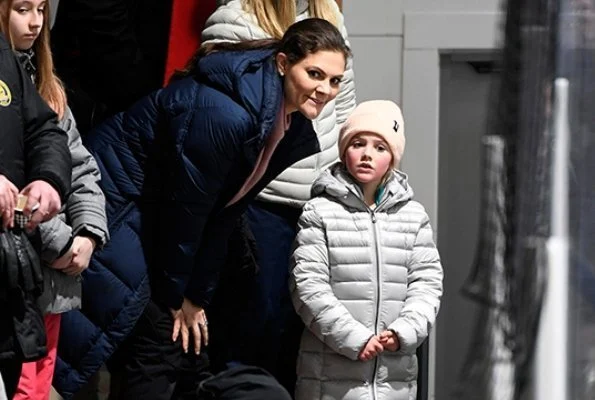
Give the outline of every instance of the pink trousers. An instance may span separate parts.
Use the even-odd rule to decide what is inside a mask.
[[[49,314],[44,317],[47,339],[47,346],[48,352],[47,356],[37,361],[23,364],[21,375],[16,393],[13,400],[48,400],[50,395],[52,381],[55,367],[60,327],[61,314]]]

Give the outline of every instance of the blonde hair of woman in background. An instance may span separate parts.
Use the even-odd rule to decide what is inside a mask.
[[[294,312],[289,296],[288,280],[290,252],[302,206],[311,198],[310,190],[313,182],[323,170],[338,160],[337,141],[340,127],[356,105],[352,61],[349,57],[337,98],[326,105],[313,124],[320,146],[320,152],[304,159],[285,170],[261,191],[244,214],[245,222],[237,236],[247,238],[229,244],[231,254],[248,255],[238,260],[228,257],[227,264],[232,268],[239,267],[243,271],[259,271],[241,280],[233,280],[222,286],[218,293],[218,321],[211,319],[210,357],[214,365],[237,361],[261,366],[268,370],[292,393],[295,382],[295,362],[299,345],[301,322]],[[280,37],[291,23],[312,17],[319,17],[335,25],[347,43],[347,33],[339,7],[334,0],[220,0],[219,6],[206,22],[202,35],[202,43],[207,46],[219,42],[233,42]],[[235,325],[233,337],[228,337],[227,321],[243,319]],[[324,71],[311,70],[307,73],[324,77]]]
[[[259,25],[266,32],[273,38],[280,39],[288,27],[295,21],[298,14],[296,6],[296,2],[284,0],[241,0],[245,10],[255,15]],[[340,29],[336,8],[328,1],[313,0],[308,2],[308,10],[309,16],[327,20]]]

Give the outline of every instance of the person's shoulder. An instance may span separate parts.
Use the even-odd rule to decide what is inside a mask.
[[[397,212],[402,214],[405,213],[409,216],[408,218],[412,220],[423,221],[429,220],[429,217],[425,208],[422,203],[411,199],[406,201],[398,207],[398,211]]]
[[[5,37],[1,32],[0,35],[0,51],[4,52],[5,51],[11,51],[11,48],[8,42]]]
[[[246,14],[241,0],[231,0],[217,7],[217,8],[212,15],[226,15],[224,14],[231,15]]]
[[[337,212],[337,210],[341,208],[340,204],[333,198],[329,196],[323,195],[317,195],[306,202],[303,208],[304,211],[308,210],[314,212],[319,215],[322,220],[328,210],[332,210],[333,214]]]
[[[3,63],[3,68],[7,68],[6,63],[15,64],[16,58],[12,49],[9,43],[6,39],[4,35],[0,33],[0,57]]]
[[[226,4],[218,7],[208,19],[202,32],[202,39],[203,43],[226,41],[238,42],[237,41],[260,39],[269,37],[258,24],[255,16],[243,8],[241,1],[237,0],[232,0]]]
[[[224,24],[228,26],[252,24],[256,22],[252,14],[246,11],[239,0],[232,0],[226,4],[219,6],[208,18],[205,25],[205,29],[217,24]]]

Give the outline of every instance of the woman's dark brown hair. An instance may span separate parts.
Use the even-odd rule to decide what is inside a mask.
[[[339,30],[331,23],[325,20],[317,18],[309,18],[292,24],[287,30],[281,40],[267,39],[231,43],[227,42],[211,43],[201,46],[183,70],[178,72],[173,76],[172,81],[193,74],[199,59],[212,53],[220,51],[244,51],[258,49],[274,49],[278,53],[285,53],[290,64],[295,64],[310,54],[322,51],[333,51],[342,53],[346,61],[351,56],[351,52]]]

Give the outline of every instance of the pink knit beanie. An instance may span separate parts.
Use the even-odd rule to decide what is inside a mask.
[[[403,155],[405,146],[404,125],[404,119],[401,111],[398,105],[391,101],[385,100],[374,100],[361,103],[355,108],[342,127],[339,136],[338,142],[340,159],[344,161],[345,152],[350,142],[355,135],[365,132],[376,134],[383,138],[388,145],[393,156],[393,168],[397,168]]]

